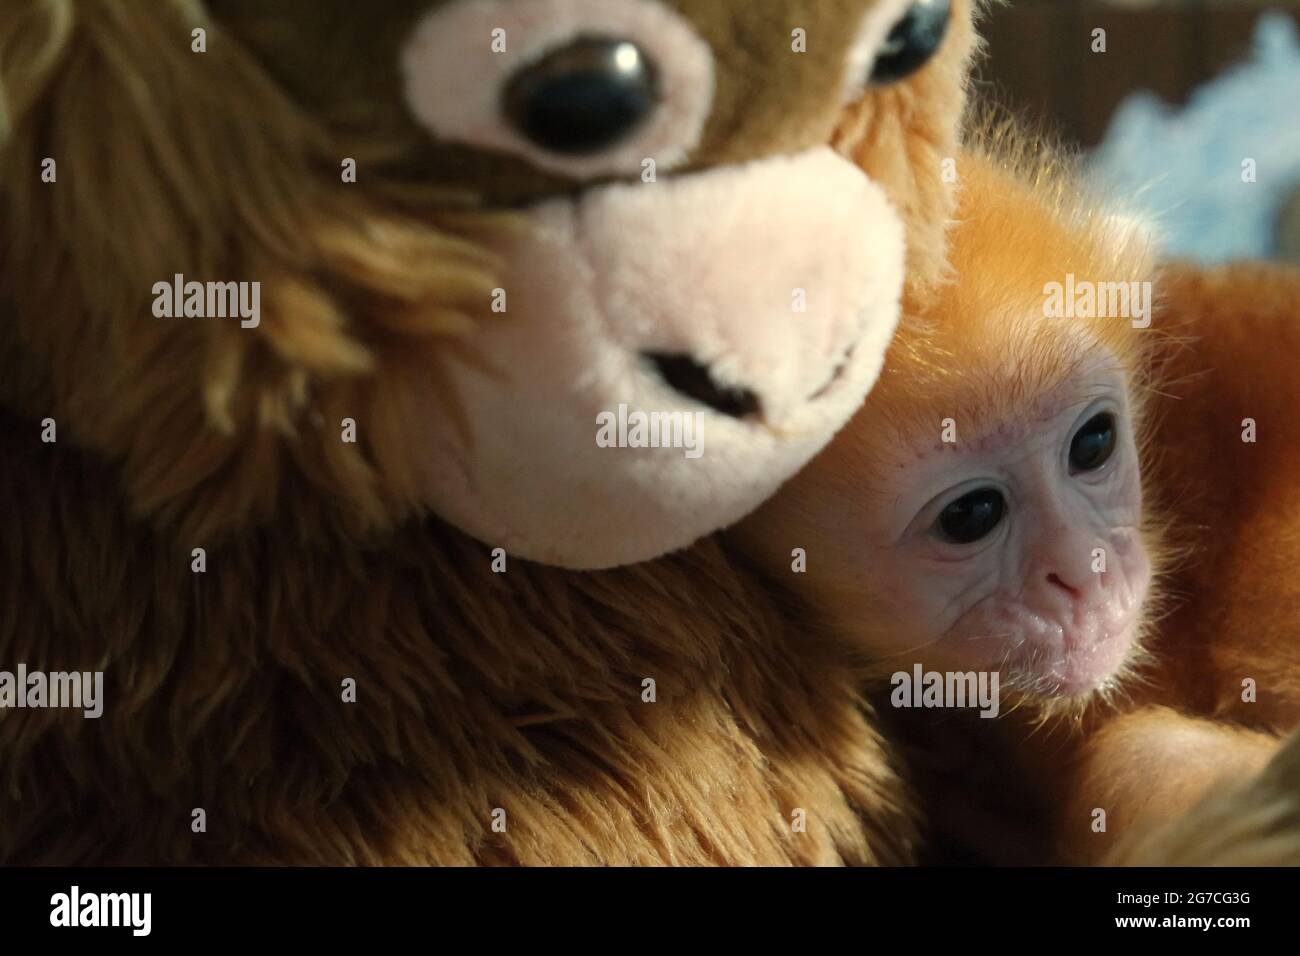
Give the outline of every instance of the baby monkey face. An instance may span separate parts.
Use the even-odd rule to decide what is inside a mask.
[[[888,469],[883,500],[892,502],[880,523],[867,523],[868,548],[877,556],[883,592],[900,622],[914,622],[897,636],[935,642],[922,656],[941,666],[1000,670],[1004,685],[1051,695],[1073,695],[1093,690],[1118,673],[1135,646],[1152,568],[1140,534],[1142,510],[1140,471],[1123,375],[1110,364],[1099,362],[1072,375],[1017,419],[995,422],[963,441],[960,418],[954,417],[943,441],[926,443]]]
[[[733,532],[739,543],[804,604],[812,634],[825,629],[863,654],[869,676],[886,677],[902,672],[997,672],[999,688],[1045,704],[1070,706],[1115,686],[1140,660],[1153,574],[1162,556],[1163,519],[1144,514],[1138,451],[1143,405],[1154,372],[1151,334],[1120,306],[1064,317],[1048,305],[1063,276],[1086,275],[1135,287],[1151,281],[1154,254],[1150,234],[1069,177],[1068,163],[1014,175],[1000,158],[966,155],[958,214],[949,239],[954,282],[905,301],[906,319],[890,346],[883,373],[857,414],[816,459]]]
[[[887,670],[923,665],[927,670],[998,671],[1002,687],[1049,698],[1087,694],[1115,679],[1135,653],[1153,568],[1143,539],[1140,471],[1125,371],[1111,356],[1096,348],[1046,385],[1019,383],[1000,373],[991,382],[975,380],[968,391],[926,405],[906,423],[871,401],[819,459],[738,530],[741,540],[809,602],[814,611]],[[801,547],[807,555],[806,571],[791,575],[790,555]]]

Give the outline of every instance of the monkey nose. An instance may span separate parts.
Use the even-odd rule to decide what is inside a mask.
[[[729,417],[740,418],[759,415],[761,411],[761,402],[755,393],[749,389],[720,384],[714,378],[708,366],[685,354],[653,352],[643,353],[666,384],[681,394]]]

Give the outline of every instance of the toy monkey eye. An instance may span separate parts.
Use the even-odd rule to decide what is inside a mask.
[[[894,26],[878,51],[870,78],[872,85],[883,85],[903,79],[924,65],[939,48],[946,32],[950,11],[950,0],[917,0]]]
[[[937,518],[935,528],[939,536],[950,543],[969,544],[984,538],[998,526],[1006,510],[1006,502],[1001,492],[994,488],[982,488],[967,493],[946,506]]]
[[[1116,423],[1113,415],[1108,412],[1102,412],[1089,419],[1073,436],[1069,451],[1069,467],[1072,474],[1096,470],[1106,463],[1112,455],[1116,444]]]
[[[518,71],[503,90],[503,112],[518,131],[534,144],[555,153],[577,155],[596,153],[625,138],[653,112],[658,100],[658,79],[654,65],[633,41],[587,35],[549,53]]]

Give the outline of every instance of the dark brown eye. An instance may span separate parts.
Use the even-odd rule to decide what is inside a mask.
[[[883,85],[900,80],[913,73],[927,62],[939,48],[945,35],[950,15],[950,0],[917,0],[891,30],[877,55],[870,79],[872,85]]]
[[[1006,509],[1005,499],[996,488],[984,488],[969,492],[946,506],[940,514],[936,522],[936,530],[940,537],[949,542],[959,544],[973,543],[985,537],[993,531],[1001,521]]]
[[[1069,466],[1071,474],[1095,470],[1103,466],[1112,456],[1116,443],[1116,424],[1114,416],[1108,412],[1102,412],[1089,419],[1075,434],[1071,441],[1069,452]]]
[[[514,127],[534,144],[555,153],[575,155],[598,153],[625,138],[652,113],[658,101],[658,82],[654,66],[635,43],[615,38],[591,36],[581,37],[520,70],[509,82],[503,93],[503,110]]]

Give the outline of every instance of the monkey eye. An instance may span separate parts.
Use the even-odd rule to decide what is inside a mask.
[[[657,72],[652,62],[638,45],[626,39],[584,35],[517,71],[503,91],[503,110],[510,123],[532,143],[555,154],[581,155],[599,152],[624,139],[645,121],[654,110],[659,100]]]
[[[936,519],[935,530],[939,537],[948,542],[958,544],[969,544],[986,537],[997,527],[1006,511],[1006,502],[1001,492],[994,488],[980,488],[967,493],[947,505]]]
[[[945,35],[950,16],[950,0],[916,0],[888,34],[877,54],[869,82],[874,85],[884,85],[903,79],[923,66],[938,50]]]
[[[1069,466],[1071,474],[1096,470],[1104,465],[1111,457],[1114,451],[1117,439],[1115,417],[1109,412],[1101,412],[1087,420],[1073,436],[1069,450]]]

